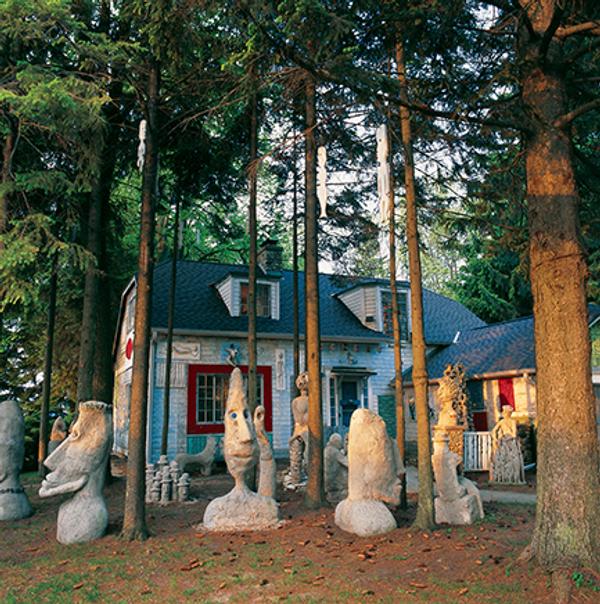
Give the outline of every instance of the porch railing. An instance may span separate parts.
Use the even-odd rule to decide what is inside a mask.
[[[490,432],[464,432],[463,466],[465,471],[489,471],[491,455],[491,437]]]

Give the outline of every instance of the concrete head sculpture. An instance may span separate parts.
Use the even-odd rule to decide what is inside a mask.
[[[20,473],[24,456],[24,419],[20,408],[17,402],[12,400],[0,401],[0,520],[17,520],[31,515],[32,510],[26,495],[20,483]]]
[[[349,433],[348,456],[349,471],[348,484],[348,497],[337,506],[335,516],[336,524],[344,530],[363,536],[385,533],[396,528],[396,522],[383,502],[395,505],[399,503],[401,484],[398,477],[392,441],[387,434],[385,424],[382,418],[373,412],[366,409],[358,409],[352,414]]]
[[[244,484],[244,477],[247,472],[256,465],[259,452],[254,425],[247,403],[243,385],[243,380],[241,370],[236,367],[231,374],[228,397],[226,405],[224,420],[225,430],[223,442],[223,451],[228,470],[233,477],[237,488]]]
[[[228,470],[235,480],[234,488],[225,496],[212,500],[205,510],[203,528],[216,531],[257,530],[274,527],[278,525],[278,511],[277,504],[273,498],[252,492],[248,487],[245,480],[246,475],[257,463],[259,452],[255,424],[261,429],[261,459],[273,458],[266,449],[268,440],[263,432],[264,410],[260,406],[252,419],[247,403],[240,368],[235,368],[231,374],[224,420],[224,428],[223,451]],[[264,492],[269,490],[267,483],[272,484],[265,474]]]
[[[61,505],[58,515],[57,540],[64,544],[83,542],[98,538],[104,534],[108,521],[108,514],[102,494],[108,458],[112,440],[112,422],[108,405],[101,402],[89,401],[80,404],[78,418],[69,435],[53,453],[43,463],[51,471],[42,483],[39,494],[42,498],[67,493],[75,493],[74,497]]]
[[[50,436],[50,441],[48,447],[48,453],[52,453],[60,444],[67,436],[67,427],[65,421],[61,416],[55,419],[53,424]]]
[[[299,374],[296,379],[295,383],[297,388],[302,395],[308,395],[309,380],[308,379],[308,372],[304,371]]]

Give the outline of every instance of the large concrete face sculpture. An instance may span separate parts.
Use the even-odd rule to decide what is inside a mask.
[[[357,409],[352,415],[350,424],[348,450],[349,475],[348,482],[348,497],[337,505],[335,515],[335,522],[341,529],[363,536],[368,536],[384,533],[396,528],[396,523],[392,515],[383,502],[398,505],[400,496],[401,486],[396,465],[392,442],[386,432],[385,423],[381,417],[371,411],[364,409]]]
[[[29,516],[32,512],[28,499],[20,483],[20,473],[24,456],[24,422],[21,410],[17,402],[10,400],[0,402],[0,520],[18,520]]]
[[[226,495],[210,502],[205,511],[203,524],[205,529],[219,531],[246,530],[258,530],[278,526],[278,505],[273,498],[254,493],[248,489],[244,477],[257,464],[259,449],[253,420],[246,402],[241,371],[236,367],[231,375],[224,421],[225,427],[223,451],[227,467],[235,482],[233,490]],[[260,425],[260,417],[256,421]]]
[[[51,471],[44,480],[39,491],[41,498],[68,493],[75,493],[74,497],[61,505],[58,515],[57,532],[57,539],[60,543],[67,544],[84,542],[99,538],[104,535],[108,522],[108,513],[102,493],[112,438],[112,423],[108,405],[94,401],[80,403],[78,418],[66,440],[45,460],[44,465]]]

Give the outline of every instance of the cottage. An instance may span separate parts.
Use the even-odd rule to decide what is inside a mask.
[[[169,455],[200,452],[210,434],[219,438],[223,432],[222,417],[229,375],[233,362],[247,371],[247,300],[248,270],[243,266],[183,261],[177,262],[177,288],[172,356],[169,432]],[[393,350],[391,334],[391,297],[388,282],[380,279],[345,278],[321,273],[320,282],[324,425],[330,430],[347,426],[351,412],[358,407],[368,408],[383,415],[392,434],[395,430],[393,389]],[[260,249],[257,301],[258,381],[258,399],[266,408],[266,426],[277,454],[285,456],[292,425],[290,404],[293,394],[293,272],[281,269],[281,249],[272,241]],[[147,458],[154,462],[159,457],[165,377],[166,340],[170,262],[155,267],[152,306],[147,441]],[[136,281],[134,277],[123,294],[115,342],[114,447],[116,453],[127,454]],[[424,296],[425,334],[430,351],[450,345],[458,331],[465,332],[485,324],[462,305],[425,289]],[[405,368],[411,366],[409,282],[398,281],[399,301],[402,309],[403,359]],[[416,437],[415,423],[408,412],[408,439]],[[303,273],[299,277],[301,309],[304,301]],[[300,334],[304,334],[304,322],[301,311]]]
[[[499,323],[479,326],[456,333],[454,341],[449,347],[435,349],[428,357],[428,375],[430,382],[430,398],[433,409],[437,406],[436,395],[437,385],[448,364],[461,363],[465,370],[469,400],[475,431],[485,431],[490,430],[500,418],[502,405],[510,405],[514,410],[513,417],[522,424],[536,420],[536,376],[534,346],[534,322],[532,316]],[[589,320],[592,345],[592,378],[597,406],[597,416],[600,420],[600,305],[589,304]],[[405,374],[408,387],[411,388],[409,372]]]

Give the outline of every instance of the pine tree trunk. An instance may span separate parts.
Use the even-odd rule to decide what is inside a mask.
[[[170,417],[170,400],[171,382],[172,350],[174,319],[176,299],[176,289],[177,267],[179,236],[179,225],[180,203],[179,196],[175,197],[175,214],[173,228],[173,243],[171,265],[171,275],[170,282],[166,349],[164,393],[163,402],[163,418],[161,440],[161,455],[167,455],[168,449],[168,440]]]
[[[48,454],[49,426],[49,412],[51,393],[51,384],[55,325],[56,309],[57,285],[57,260],[55,255],[52,262],[52,269],[49,287],[48,314],[43,381],[42,401],[40,416],[40,425],[38,447],[38,470],[39,476],[43,478],[46,472],[43,463]]]
[[[299,291],[298,224],[298,177],[296,155],[296,151],[294,147],[293,184],[293,208],[292,229],[293,227],[292,240],[293,288],[293,369],[294,383],[292,387],[293,395],[293,399],[300,394],[295,382],[300,372],[300,338],[299,321],[300,317],[299,298]]]
[[[412,374],[415,393],[415,402],[417,421],[418,475],[419,484],[418,505],[415,526],[423,530],[429,530],[434,527],[433,488],[433,480],[431,462],[431,445],[428,397],[428,381],[426,361],[426,345],[424,335],[422,283],[418,230],[418,224],[410,116],[408,109],[402,104],[400,111],[401,134],[403,146],[405,168],[406,216],[406,227],[409,262],[413,363]],[[396,44],[396,56],[401,99],[408,103],[408,91],[405,70],[403,41],[399,39]]]
[[[248,334],[247,338],[248,352],[248,405],[252,415],[257,405],[257,335],[256,320],[257,308],[256,301],[257,279],[257,181],[258,167],[257,163],[258,153],[258,110],[256,91],[251,94],[249,110],[250,142],[250,155],[247,169],[249,193],[248,221],[249,233],[249,269],[247,302],[248,324]],[[252,86],[256,85],[256,69],[252,65],[251,70]]]
[[[317,180],[316,175],[316,86],[313,76],[306,72],[306,110],[305,135],[306,139],[305,162],[305,180],[306,198],[305,221],[305,280],[306,324],[306,360],[309,383],[308,456],[308,479],[305,498],[306,505],[310,508],[320,507],[323,503],[324,494],[323,473],[323,425],[321,391],[320,325],[319,314],[318,234]]]
[[[155,221],[155,198],[158,168],[158,102],[160,74],[158,63],[152,62],[150,66],[146,107],[147,125],[142,187],[141,221],[135,313],[132,377],[127,478],[122,536],[127,540],[144,539],[148,536],[145,515],[145,460],[147,417],[148,373],[149,368],[152,288]]]
[[[405,445],[405,424],[403,400],[402,365],[402,354],[400,322],[400,311],[398,301],[398,293],[396,279],[397,270],[396,265],[395,201],[393,180],[390,169],[390,202],[389,225],[389,262],[390,284],[392,311],[392,323],[394,346],[394,387],[396,422],[396,438],[399,457],[405,465],[406,460]],[[402,488],[400,504],[402,509],[407,509],[406,474],[402,474]],[[391,136],[387,135],[390,145],[390,158],[392,157],[391,146]]]
[[[600,498],[598,441],[591,375],[590,345],[586,296],[587,267],[580,239],[578,215],[579,195],[575,181],[570,128],[553,125],[557,119],[567,112],[564,75],[556,67],[562,56],[562,43],[551,41],[545,62],[539,58],[540,41],[550,24],[556,3],[546,0],[526,6],[535,37],[523,26],[520,32],[520,46],[522,101],[529,120],[530,134],[525,143],[527,194],[529,207],[530,273],[534,303],[538,433],[537,438],[537,507],[532,549],[540,564],[548,570],[586,566],[600,569]]]
[[[0,175],[0,185],[4,186],[0,194],[0,234],[5,233],[8,227],[9,213],[9,193],[4,189],[12,179],[12,164],[17,138],[17,127],[16,122],[12,117],[7,117],[9,129],[2,148],[2,167]],[[3,245],[0,242],[0,247]]]

